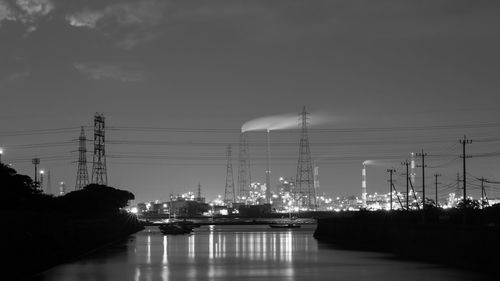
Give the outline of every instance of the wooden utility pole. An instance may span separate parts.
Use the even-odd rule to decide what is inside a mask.
[[[393,173],[396,171],[393,169],[389,169],[386,171],[390,173],[390,181],[389,179],[390,185],[390,211],[394,210],[393,209]]]
[[[417,156],[421,156],[422,162],[421,166],[420,166],[422,169],[422,207],[425,211],[425,202],[426,198],[425,193],[425,166],[426,168],[425,161],[425,156],[427,156],[427,153],[424,153],[423,148],[421,153],[417,153]]]
[[[472,143],[472,140],[467,140],[465,134],[463,140],[459,140],[463,147],[463,153],[461,157],[463,158],[463,199],[464,207],[467,207],[464,205],[468,204],[466,202],[467,197],[466,196],[466,158],[469,156],[466,156],[465,149],[466,144],[468,144]]]
[[[480,179],[481,183],[481,208],[484,209],[484,201],[485,195],[484,182],[487,181],[483,178]]]
[[[434,174],[435,180],[435,201],[436,207],[439,207],[438,200],[438,177],[442,175],[440,174],[436,174],[438,173]]]
[[[409,164],[408,160],[403,161],[401,164],[406,166],[406,200],[406,210],[409,210]]]

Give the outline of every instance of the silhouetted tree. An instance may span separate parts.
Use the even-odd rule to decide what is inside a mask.
[[[474,200],[467,198],[464,202],[463,200],[457,204],[457,208],[460,209],[465,209],[463,208],[470,209],[480,209],[481,205],[479,201],[478,200]]]
[[[108,212],[118,212],[120,208],[126,207],[129,201],[135,198],[134,194],[128,191],[117,189],[106,185],[90,184],[79,190],[70,192],[63,196],[58,198],[66,210],[74,212],[97,213]]]
[[[37,189],[33,181],[29,176],[18,174],[16,170],[0,162],[0,208],[6,208],[10,209],[14,207],[22,205],[25,201],[31,198],[35,197],[42,192],[38,189]]]

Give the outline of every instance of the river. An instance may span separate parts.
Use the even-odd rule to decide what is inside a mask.
[[[400,260],[388,254],[368,252],[340,250],[317,242],[313,237],[315,225],[306,225],[298,229],[272,229],[264,225],[258,226],[203,226],[190,235],[164,235],[155,227],[150,227],[129,237],[129,239],[88,255],[77,261],[57,266],[37,276],[32,280],[71,281],[121,281],[132,280],[136,281],[199,280],[351,280],[361,281],[366,280],[403,281],[422,280],[428,281],[437,280],[471,280],[488,279],[477,273],[430,264]]]

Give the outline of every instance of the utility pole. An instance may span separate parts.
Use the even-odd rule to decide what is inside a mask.
[[[484,209],[484,201],[485,195],[484,182],[487,181],[483,178],[480,179],[481,183],[481,208]]]
[[[436,174],[438,173],[434,174],[435,180],[435,201],[436,207],[439,207],[438,200],[438,177],[442,175],[440,174]]]
[[[46,191],[47,189],[47,194],[52,195],[52,190],[51,179],[51,175],[50,170],[48,170],[47,175],[47,184]]]
[[[466,198],[467,200],[466,193],[466,158],[470,157],[468,156],[466,156],[465,148],[466,144],[468,144],[472,143],[472,140],[467,140],[465,134],[463,140],[459,140],[463,147],[463,153],[461,157],[463,158],[463,198],[464,206],[465,208],[467,203]]]
[[[390,173],[390,181],[389,179],[390,185],[390,211],[394,210],[393,209],[393,178],[393,173],[396,172],[394,169],[389,169],[386,171]]]
[[[426,198],[425,193],[425,166],[426,168],[425,161],[425,156],[427,156],[427,153],[424,153],[423,148],[421,153],[417,153],[417,156],[421,156],[422,162],[421,166],[422,170],[422,207],[425,211],[425,202]]]
[[[409,210],[409,164],[411,164],[407,161],[409,160],[406,160],[400,164],[407,166],[406,167],[406,201],[406,210]]]

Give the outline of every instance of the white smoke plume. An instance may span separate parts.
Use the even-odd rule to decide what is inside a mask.
[[[257,118],[246,122],[242,125],[241,132],[255,131],[270,131],[290,129],[300,128],[301,123],[301,119],[300,114],[296,113],[288,113],[284,114],[262,117]],[[308,114],[308,124],[311,126],[316,126],[332,122],[336,119],[329,114],[322,112],[317,112]]]
[[[368,166],[387,166],[393,164],[393,160],[392,162],[388,160],[366,160],[361,164]]]

